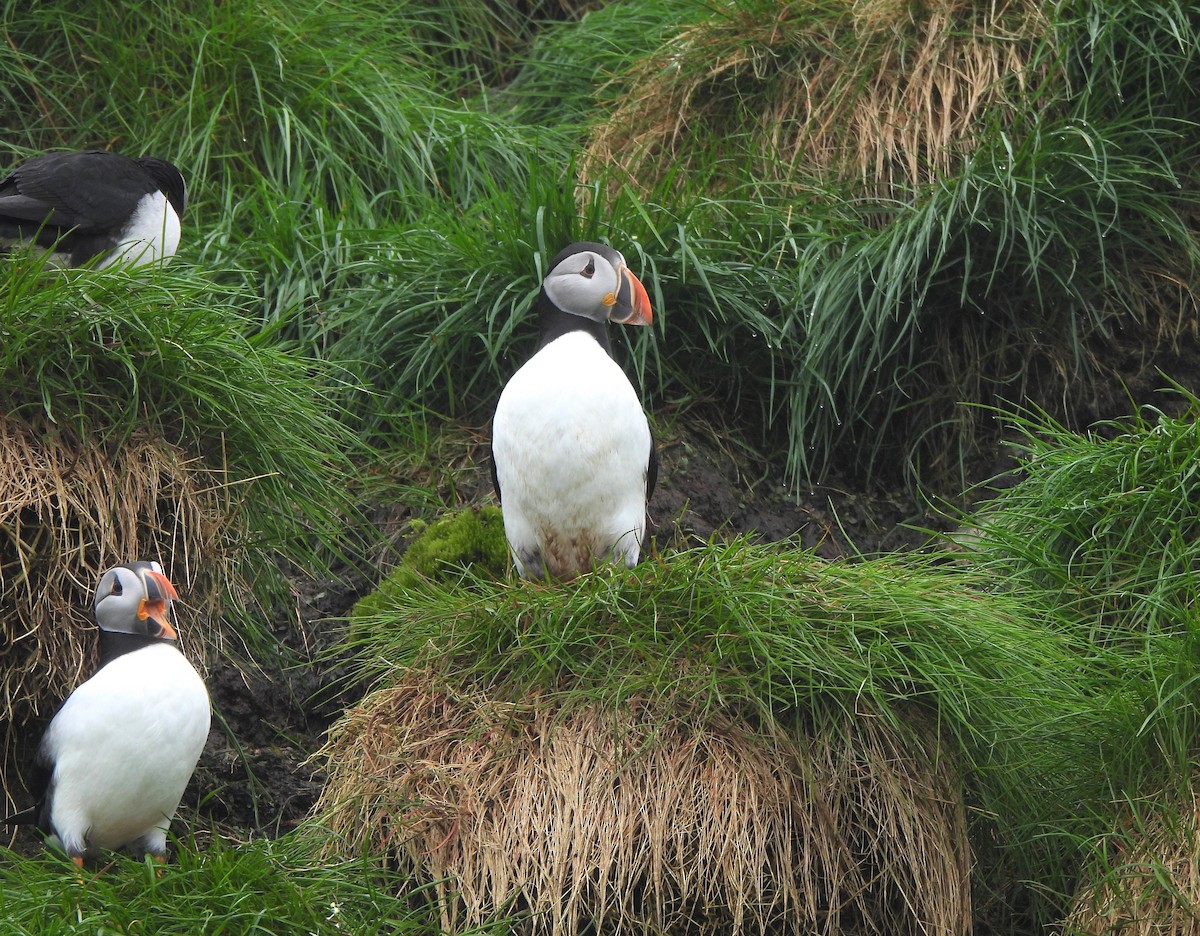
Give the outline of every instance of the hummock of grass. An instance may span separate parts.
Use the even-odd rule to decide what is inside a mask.
[[[1111,787],[1106,817],[1091,839],[1066,932],[1138,934],[1194,931],[1200,903],[1195,782],[1200,635],[1196,621],[1200,556],[1200,524],[1197,520],[1200,398],[1177,386],[1161,402],[1162,409],[1146,407],[1136,416],[1098,424],[1086,433],[1072,433],[1043,413],[1027,411],[1004,416],[1020,433],[1020,483],[995,494],[958,538],[968,562],[1042,607],[1053,608],[1061,628],[1106,651],[1110,663],[1092,670],[1096,697],[1124,698],[1126,714],[1113,728],[1127,740],[1113,747],[1105,765]]]
[[[844,911],[864,913],[884,931],[904,931],[933,906],[945,933],[970,910],[960,872],[970,853],[961,837],[964,795],[977,807],[973,824],[1022,878],[1061,893],[1068,887],[1073,834],[1088,826],[1088,807],[1106,792],[1094,766],[1106,747],[1114,700],[1097,700],[1088,690],[1085,654],[1017,598],[990,594],[988,583],[957,567],[934,567],[914,557],[829,565],[806,553],[736,541],[645,560],[634,570],[601,569],[564,588],[463,574],[451,582],[399,582],[370,614],[355,618],[361,675],[376,688],[334,728],[322,755],[331,777],[315,815],[334,832],[331,848],[397,856],[423,882],[448,874],[446,914],[462,924],[499,908],[554,909],[545,922],[551,931],[603,910],[614,926],[652,929],[679,914],[714,912],[753,928],[769,919],[804,932]],[[552,843],[517,850],[525,812],[564,836]],[[570,836],[586,829],[628,829],[634,842],[618,845]],[[687,902],[695,866],[715,869],[702,899]],[[705,822],[739,832],[733,840],[704,833]],[[795,852],[781,846],[790,835],[803,840]],[[655,816],[668,807],[677,829]]]
[[[917,7],[888,0],[797,5],[768,0],[710,8],[708,17],[682,30],[615,83],[620,92],[612,108],[595,124],[587,149],[584,176],[594,178],[616,168],[622,178],[649,194],[668,177],[682,182],[695,174],[712,172],[718,189],[745,173],[810,192],[815,178],[829,183],[853,180],[875,198],[903,195],[926,182],[945,176],[985,129],[993,133],[1019,117],[1013,101],[1043,78],[1034,53],[1049,26],[1042,5],[1024,0],[983,6],[954,0]],[[697,135],[711,142],[708,147],[695,146]]]
[[[1200,398],[1179,387],[1164,396],[1162,410],[1145,408],[1140,415],[1096,425],[1088,434],[1072,433],[1044,414],[1028,413],[1007,417],[1021,433],[1021,483],[1001,492],[973,517],[961,543],[971,560],[996,579],[1023,591],[1042,607],[1052,608],[1066,626],[1116,655],[1114,665],[1102,673],[1108,692],[1128,694],[1141,713],[1137,740],[1126,753],[1130,775],[1154,783],[1187,765],[1195,753],[1198,658],[1200,639],[1195,610],[1200,599],[1200,526],[1196,511],[1200,490],[1196,467],[1200,454]]]
[[[835,931],[851,919],[875,932],[960,934],[970,926],[970,892],[966,818],[952,761],[925,728],[902,733],[870,713],[801,734],[715,712],[704,717],[685,703],[665,708],[660,700],[630,699],[619,709],[585,705],[561,706],[553,697],[511,697],[504,687],[470,691],[449,685],[443,673],[416,670],[349,712],[324,750],[336,768],[317,811],[346,854],[367,850],[394,859],[402,873],[432,886],[449,932],[482,924],[500,912],[529,917],[534,932],[573,934],[590,924],[606,934],[686,931],[689,924],[730,933]]]
[[[159,559],[183,596],[181,636],[190,653],[200,658],[252,648],[266,652],[272,641],[260,610],[284,587],[276,565],[281,556],[307,568],[319,564],[316,539],[337,548],[343,515],[349,435],[324,396],[330,375],[262,334],[246,338],[245,296],[229,293],[180,263],[161,270],[51,273],[26,256],[7,261],[0,309],[0,482],[0,631],[3,635],[0,717],[7,733],[63,698],[87,668],[96,641],[89,626],[92,597],[100,572],[117,561]]]
[[[1073,908],[1064,923],[1064,933],[1094,936],[1152,936],[1195,933],[1200,913],[1200,798],[1194,774],[1160,793],[1128,802],[1111,833],[1098,841]]]

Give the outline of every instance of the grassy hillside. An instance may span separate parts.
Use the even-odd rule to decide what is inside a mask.
[[[4,907],[23,932],[136,931],[152,915],[162,931],[325,932],[463,924],[504,931],[506,913],[545,909],[550,932],[597,920],[604,931],[656,931],[682,915],[720,929],[750,919],[785,930],[916,931],[926,917],[948,934],[975,924],[1013,933],[1067,918],[1086,931],[1122,900],[1170,879],[1180,841],[1162,837],[1191,798],[1196,670],[1193,663],[1195,398],[1177,390],[1160,411],[1133,407],[1120,380],[1168,387],[1175,353],[1195,342],[1199,18],[1190,6],[1077,0],[1058,3],[628,0],[603,5],[215,0],[188,2],[4,3],[0,66],[5,165],[46,150],[103,147],[177,162],[190,185],[181,252],[165,270],[52,275],[29,255],[0,258],[0,586],[4,791],[20,796],[14,751],[88,666],[87,596],[97,570],[129,550],[163,557],[186,586],[188,653],[222,668],[233,650],[270,668],[276,640],[301,642],[281,568],[297,579],[348,553],[357,575],[376,581],[388,563],[363,503],[433,520],[460,498],[446,436],[477,452],[500,386],[533,346],[532,306],[547,260],[571,239],[610,240],[650,289],[656,327],[618,336],[618,354],[666,435],[691,414],[728,427],[794,493],[825,481],[955,495],[1002,434],[1018,439],[1019,481],[962,522],[974,531],[923,556],[828,564],[805,550],[735,538],[652,555],[633,576],[603,571],[563,590],[513,582],[489,570],[503,550],[492,524],[471,532],[469,548],[420,550],[368,603],[347,638],[321,624],[352,705],[329,738],[323,834],[308,824],[271,845],[195,835],[162,879],[124,860],[82,896],[54,859],[0,857]],[[518,886],[462,818],[497,815],[487,790],[513,790],[496,751],[543,780],[561,726],[595,786],[524,786],[525,819],[556,797],[617,801],[613,777],[631,776],[621,812],[637,874],[616,863],[598,879],[533,849],[508,849],[534,883]],[[727,864],[703,830],[704,804],[746,805],[738,784],[752,775],[772,817],[814,856],[743,840]],[[680,793],[674,865],[665,828],[636,824],[653,791]],[[701,908],[679,894],[715,867]],[[864,833],[881,814],[891,823],[883,845]],[[1187,880],[1155,893],[1186,907]]]

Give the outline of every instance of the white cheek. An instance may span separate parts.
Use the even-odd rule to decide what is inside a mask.
[[[167,262],[177,249],[181,238],[181,223],[177,213],[161,192],[156,192],[143,198],[124,233],[121,242],[109,257],[99,264],[99,268],[111,266],[118,263],[138,266],[162,260]]]
[[[589,278],[577,273],[569,273],[553,276],[545,281],[546,294],[557,307],[569,313],[597,319],[607,318],[608,308],[602,301],[606,295],[615,294],[617,290],[615,271],[606,265]]]

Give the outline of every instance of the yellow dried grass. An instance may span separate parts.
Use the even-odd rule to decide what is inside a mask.
[[[93,668],[97,641],[90,607],[95,586],[104,568],[133,559],[158,559],[183,597],[176,607],[185,652],[198,661],[207,660],[219,641],[219,633],[200,624],[214,616],[219,598],[233,576],[232,551],[241,538],[231,497],[219,471],[164,440],[138,433],[116,444],[66,435],[50,424],[37,426],[0,414],[0,720],[5,726],[0,746],[5,795],[11,793],[9,764],[20,725],[53,709]]]
[[[413,673],[347,712],[319,755],[328,763],[329,782],[313,814],[330,831],[329,852],[388,855],[418,883],[434,887],[446,931],[461,931],[507,911],[523,917],[522,932],[556,934],[821,932],[959,934],[970,928],[969,852],[956,775],[928,731],[903,740],[881,719],[862,715],[833,729],[793,736],[774,723],[756,729],[732,715],[701,715],[645,700],[616,711],[534,697],[517,702],[476,691],[456,692],[430,675]]]
[[[664,50],[636,67],[620,100],[592,133],[581,168],[585,179],[612,172],[643,194],[674,172],[685,174],[695,160],[707,168],[713,157],[707,143],[698,153],[694,140],[728,139],[734,176],[745,171],[744,154],[753,154],[755,172],[765,180],[803,187],[813,180],[856,183],[868,195],[893,198],[950,172],[959,158],[973,149],[987,119],[1009,126],[1021,115],[1012,99],[1045,78],[1031,64],[1035,47],[1044,37],[1047,22],[1041,4],[1026,0],[979,4],[962,0],[942,0],[918,5],[887,0],[846,0],[840,13],[818,21],[800,5],[780,0],[775,19],[730,8],[682,31]]]
[[[1103,876],[1080,890],[1063,932],[1101,936],[1193,936],[1200,933],[1200,795],[1195,774],[1186,791],[1139,804],[1137,815],[1130,816],[1123,831],[1105,844],[1106,853],[1092,868]]]

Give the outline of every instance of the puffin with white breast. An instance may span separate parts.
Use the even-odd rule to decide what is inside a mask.
[[[169,618],[172,601],[179,597],[157,562],[137,561],[117,566],[104,572],[94,597],[94,614],[100,629],[100,664],[94,675],[75,689],[52,720],[41,741],[37,758],[44,787],[39,804],[3,820],[10,825],[36,825],[80,867],[86,857],[102,850],[139,846],[160,862],[166,859],[166,833],[207,740],[210,723],[210,699],[202,678],[177,647],[177,633]]]
[[[178,248],[186,202],[186,184],[177,166],[156,157],[130,158],[114,152],[94,150],[79,152],[55,152],[31,158],[0,179],[0,247],[33,244],[51,253],[50,263],[63,267],[79,267],[94,261],[97,269],[119,264],[133,267],[170,259]]]
[[[647,504],[656,483],[658,462],[652,433],[638,395],[611,353],[607,324],[651,325],[653,313],[646,290],[617,250],[601,243],[579,242],[564,248],[551,262],[538,298],[541,339],[536,353],[510,379],[499,397],[492,428],[492,472],[510,550],[518,573],[525,578],[571,579],[602,561],[616,561],[632,568],[638,560],[645,532]]]

